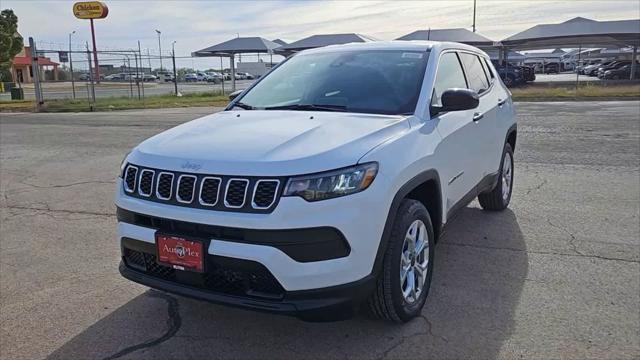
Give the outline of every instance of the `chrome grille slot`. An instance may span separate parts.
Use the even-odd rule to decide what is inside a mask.
[[[124,187],[126,192],[133,193],[135,190],[136,180],[137,178],[138,168],[135,166],[130,165],[126,168],[125,173],[125,178]]]
[[[143,169],[140,173],[138,192],[141,195],[147,197],[151,196],[152,192],[153,185],[153,181],[155,173],[153,170]]]
[[[178,188],[176,198],[178,202],[185,203],[190,203],[193,201],[195,190],[195,184],[197,179],[196,176],[190,175],[181,175],[178,179]]]
[[[241,208],[244,206],[249,180],[243,179],[232,178],[227,182],[224,202],[226,207],[233,208]]]
[[[161,200],[167,200],[171,199],[172,195],[172,190],[174,177],[173,173],[164,172],[160,172],[157,179],[156,190],[156,197]]]
[[[219,195],[221,183],[222,182],[221,178],[213,177],[204,177],[201,183],[200,187],[199,200],[200,204],[207,206],[215,206],[218,202]]]
[[[267,209],[272,206],[276,199],[277,192],[279,187],[279,180],[258,180],[254,186],[254,190],[252,202],[252,207],[256,209]]]

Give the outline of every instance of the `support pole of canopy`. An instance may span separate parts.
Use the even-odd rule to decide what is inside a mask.
[[[635,78],[635,76],[637,64],[636,65],[637,59],[637,45],[634,45],[633,48],[632,56],[632,60],[630,70],[630,80],[634,80]]]
[[[232,52],[230,55],[230,66],[232,83],[232,87],[231,92],[235,92],[236,90],[235,62],[234,55]]]
[[[579,44],[578,53],[578,59],[574,68],[576,69],[576,94],[577,94],[579,82],[579,71],[577,71],[577,67],[580,65],[581,55],[581,44]]]

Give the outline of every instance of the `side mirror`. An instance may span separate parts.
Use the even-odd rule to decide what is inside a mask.
[[[453,89],[449,89],[443,92],[441,98],[442,106],[431,106],[431,116],[442,112],[458,111],[474,109],[478,107],[479,103],[479,97],[476,91],[468,89],[455,88]]]
[[[229,94],[229,100],[233,100],[244,91],[242,90],[239,90],[235,91]]]

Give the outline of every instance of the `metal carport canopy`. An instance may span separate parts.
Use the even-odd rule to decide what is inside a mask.
[[[640,44],[640,19],[611,21],[598,21],[579,17],[557,24],[540,24],[502,40],[501,45],[506,48],[519,50],[532,49],[542,49],[558,47],[580,47],[633,47],[630,79],[635,79],[637,48]]]
[[[494,41],[484,36],[464,28],[452,28],[450,29],[438,29],[418,30],[400,37],[395,40],[420,40],[443,41],[457,42],[479,47],[493,47]]]
[[[275,50],[277,52],[287,56],[302,50],[327,46],[332,45],[337,45],[351,43],[376,41],[376,39],[365,35],[354,33],[345,33],[341,34],[325,34],[315,35],[281,46]]]
[[[512,49],[522,50],[545,49],[559,47],[573,47],[579,45],[583,47],[611,47],[640,46],[640,19],[634,20],[604,21],[597,21],[580,17],[577,17],[562,23],[556,24],[540,24],[509,37],[501,41],[502,46]]]
[[[274,49],[280,47],[279,44],[263,38],[261,37],[238,37],[194,52],[193,51],[192,56],[197,57],[229,57],[230,59],[231,74],[232,80],[232,90],[235,91],[235,67],[234,60],[235,54],[250,53],[272,53]]]

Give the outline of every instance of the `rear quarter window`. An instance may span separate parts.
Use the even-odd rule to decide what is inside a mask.
[[[477,55],[469,53],[461,52],[460,57],[465,68],[465,73],[466,73],[470,88],[480,94],[484,93],[489,87],[489,80],[488,80],[484,70],[480,59]]]

